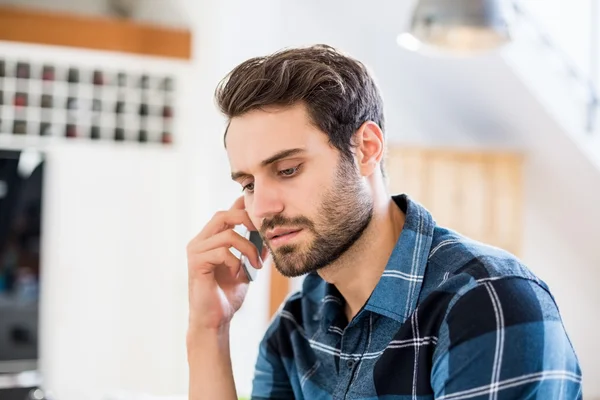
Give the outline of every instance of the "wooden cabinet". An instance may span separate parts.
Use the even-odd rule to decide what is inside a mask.
[[[31,9],[23,7],[0,6],[0,40],[16,42],[82,48],[91,50],[112,51],[150,56],[188,60],[191,59],[192,37],[190,30],[145,24],[131,20],[124,20],[103,17],[68,14]]]
[[[406,193],[429,209],[438,223],[479,241],[503,248],[517,255],[521,252],[523,192],[522,171],[523,157],[520,153],[461,150],[449,150],[398,146],[389,148],[386,163],[390,193]]]

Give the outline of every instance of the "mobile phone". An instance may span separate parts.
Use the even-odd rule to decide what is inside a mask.
[[[263,249],[263,241],[260,235],[257,231],[250,231],[246,229],[243,236],[251,242],[257,249],[259,257],[260,259]],[[240,258],[243,268],[247,276],[249,281],[254,281],[256,278],[258,270],[252,266],[247,257],[243,253]]]

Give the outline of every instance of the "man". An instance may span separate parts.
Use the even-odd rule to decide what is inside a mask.
[[[281,51],[269,56],[250,59],[235,68],[216,90],[217,102],[229,121],[224,140],[233,178],[244,192],[228,211],[220,211],[188,245],[190,313],[187,343],[190,372],[190,399],[236,399],[229,350],[229,323],[245,298],[248,282],[239,260],[229,249],[236,248],[258,268],[262,265],[255,246],[231,229],[238,224],[260,232],[275,267],[287,277],[306,275],[301,291],[289,297],[272,322],[259,349],[252,399],[577,399],[581,398],[581,374],[577,358],[562,324],[558,309],[546,285],[510,254],[469,239],[437,225],[428,211],[405,195],[391,196],[386,191],[383,168],[384,138],[383,102],[375,82],[361,63],[325,45]]]

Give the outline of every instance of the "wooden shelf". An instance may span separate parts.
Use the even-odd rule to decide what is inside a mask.
[[[98,50],[113,51],[160,57],[183,59],[191,59],[191,34],[189,30],[163,27],[126,20],[56,13],[8,6],[0,6],[0,40],[48,45],[53,45]]]
[[[516,151],[504,151],[426,148],[403,146],[390,146],[386,165],[389,175],[389,186],[392,193],[405,192],[429,209],[438,224],[457,231],[473,239],[505,249],[520,257],[522,249],[523,223],[523,171],[525,159],[523,153]]]

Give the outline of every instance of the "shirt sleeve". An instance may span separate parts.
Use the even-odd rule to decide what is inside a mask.
[[[278,315],[273,320],[260,344],[258,357],[256,362],[251,399],[254,400],[283,400],[294,399],[293,389],[280,350],[280,321],[281,317]]]
[[[450,306],[440,330],[437,349],[434,354],[431,381],[436,400],[481,399],[510,400],[523,399],[537,400],[548,399],[582,399],[581,372],[577,358],[563,325],[556,305],[550,293],[537,282],[521,278],[499,278],[479,281],[474,287],[464,293]]]

